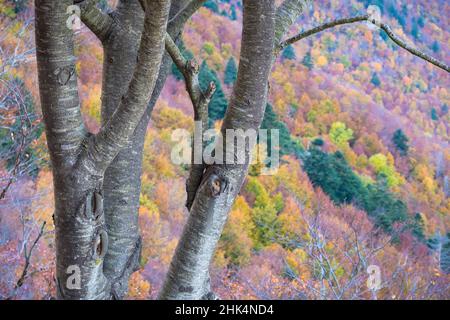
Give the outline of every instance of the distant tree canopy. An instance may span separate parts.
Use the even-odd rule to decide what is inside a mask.
[[[331,140],[338,146],[343,147],[348,144],[348,143],[352,138],[353,140],[353,130],[349,128],[346,127],[345,123],[337,121],[332,124],[330,130],[329,135]]]
[[[209,9],[215,13],[219,13],[219,8],[218,4],[216,0],[209,0],[205,2],[204,7],[208,8]]]
[[[381,83],[381,79],[380,81],[378,74],[376,72],[372,74],[371,82],[374,86],[379,87]]]
[[[386,231],[393,231],[393,224],[396,222],[403,222],[407,220],[407,209],[405,204],[394,196],[389,190],[386,184],[382,183],[371,184],[365,185],[357,174],[352,169],[339,151],[333,154],[328,154],[313,146],[308,150],[309,154],[305,157],[303,167],[314,186],[319,187],[337,204],[353,204],[359,208],[366,211],[375,220],[375,224],[381,227]]]
[[[431,48],[434,51],[432,52],[438,53],[440,50],[440,46],[439,42],[435,41],[434,41]]]
[[[433,121],[437,121],[439,120],[439,116],[437,111],[436,108],[432,108],[430,114],[431,118]]]
[[[447,115],[447,114],[449,110],[449,108],[447,104],[443,104],[441,107],[441,112],[443,116]]]
[[[420,213],[416,213],[414,216],[413,222],[411,228],[413,235],[417,238],[423,241],[425,240],[426,224],[425,216]]]
[[[307,156],[304,162],[304,168],[314,186],[320,187],[336,204],[349,204],[358,200],[359,195],[365,192],[363,183],[362,182],[347,163],[340,152],[337,152],[333,154],[328,154],[315,147],[309,149],[309,156]]]
[[[409,148],[408,142],[409,140],[406,135],[405,135],[401,129],[397,129],[394,133],[392,138],[392,142],[393,142],[396,148],[400,153],[402,156],[406,156],[408,152]]]
[[[307,52],[303,58],[302,60],[302,64],[310,70],[312,69],[314,65],[313,64],[312,55],[311,57],[311,52]]]
[[[13,170],[16,165],[26,166],[28,174],[34,177],[39,173],[39,157],[31,142],[37,140],[42,135],[44,128],[43,123],[38,121],[38,115],[36,114],[34,104],[30,93],[26,88],[22,80],[18,78],[14,78],[18,88],[23,96],[23,106],[13,110],[15,121],[9,126],[4,126],[0,127],[0,155],[6,156],[6,166],[8,170]],[[10,97],[3,101],[5,107],[16,107],[16,102],[10,101]]]
[[[283,209],[283,199],[281,194],[272,198],[262,184],[254,177],[250,177],[246,186],[246,191],[254,195],[255,199],[251,216],[255,226],[254,245],[257,250],[273,242],[277,235],[280,234],[280,224],[277,218],[277,214]]]
[[[267,136],[268,150],[269,157],[271,154],[271,137],[270,130],[276,129],[279,130],[279,138],[280,156],[287,155],[293,155],[299,157],[303,150],[299,142],[295,141],[290,134],[289,130],[283,122],[279,120],[277,115],[270,104],[267,104],[262,124],[261,125],[261,129],[269,129]]]
[[[296,59],[296,55],[294,49],[292,45],[288,45],[283,51],[282,54],[282,58],[285,59],[290,60],[294,60]]]
[[[237,14],[235,5],[233,4],[230,9],[230,19],[233,21],[237,20]]]
[[[227,85],[233,85],[236,80],[237,76],[237,66],[235,61],[233,57],[230,57],[230,58],[228,61],[225,69],[224,82]]]
[[[14,10],[16,14],[20,13],[22,11],[27,8],[29,0],[10,0],[6,1],[9,2],[13,4],[14,6]]]

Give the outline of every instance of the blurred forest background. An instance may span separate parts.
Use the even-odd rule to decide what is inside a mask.
[[[287,47],[279,56],[270,80],[270,96],[262,128],[280,129],[281,166],[274,175],[260,176],[261,164],[253,165],[223,233],[211,268],[212,284],[219,297],[230,299],[450,299],[450,127],[450,79],[447,73],[399,48],[381,32],[360,23],[331,29]],[[0,299],[48,299],[55,295],[52,179],[39,103],[34,43],[33,3],[26,0],[0,0],[0,199]],[[193,129],[192,108],[181,74],[174,67],[153,113],[145,144],[140,214],[140,225],[143,238],[142,269],[132,276],[128,299],[150,299],[156,297],[188,213],[184,205],[187,168],[170,163],[171,135],[174,128]],[[209,0],[189,22],[183,35],[181,46],[186,57],[194,56],[201,64],[200,79],[204,87],[213,79],[218,87],[209,111],[211,125],[219,126],[236,76],[240,45],[242,10],[240,0]],[[449,1],[401,0],[316,1],[293,29],[292,33],[337,18],[363,14],[370,3],[380,7],[383,20],[403,39],[442,61],[448,62],[450,5]],[[99,129],[102,49],[94,35],[83,26],[76,36],[77,71],[85,123],[94,132]],[[377,265],[381,272],[381,289],[373,292],[367,286],[367,267]]]

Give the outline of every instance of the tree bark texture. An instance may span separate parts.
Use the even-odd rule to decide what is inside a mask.
[[[209,290],[209,266],[230,209],[244,181],[248,168],[248,156],[245,164],[215,164],[207,166],[201,183],[191,209],[189,217],[179,242],[160,296],[163,299],[199,299],[207,297]],[[274,1],[268,0],[244,0],[244,11],[241,54],[237,80],[221,130],[225,137],[227,129],[258,129],[262,121],[266,102],[268,78],[272,64],[275,32],[275,8]],[[252,151],[247,149],[246,154]]]
[[[156,82],[164,50],[164,42],[170,5],[170,1],[147,1],[149,10],[144,21],[144,30],[137,57],[138,62],[128,74],[132,76],[117,109],[109,118],[97,135],[88,134],[84,128],[81,118],[75,69],[75,59],[73,53],[73,32],[66,25],[69,15],[66,10],[74,1],[36,0],[36,37],[39,83],[42,108],[53,169],[55,193],[55,222],[57,250],[57,288],[58,298],[69,299],[111,299],[111,281],[103,271],[104,258],[108,248],[109,237],[103,209],[103,177],[106,169],[122,148],[127,145],[143,115]]]

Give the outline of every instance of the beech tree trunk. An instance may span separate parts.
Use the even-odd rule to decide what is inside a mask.
[[[172,63],[169,56],[165,53],[154,90],[148,106],[129,143],[117,156],[105,172],[103,191],[105,199],[104,207],[106,224],[109,236],[109,248],[105,257],[104,266],[105,275],[111,279],[113,283],[112,291],[115,299],[122,299],[128,291],[128,280],[131,273],[139,268],[139,261],[141,246],[138,223],[139,196],[141,189],[141,177],[144,140],[151,113],[164,85]],[[141,35],[144,18],[144,14],[139,1],[121,1],[109,20],[108,33],[98,29],[99,20],[105,18],[100,15],[92,14],[92,4],[86,2],[82,8],[82,20],[93,30],[98,30],[96,33],[102,42],[104,51],[102,98],[102,123],[105,124],[116,109],[119,102],[126,90],[136,63],[137,50]],[[170,13],[171,22],[168,26],[168,32],[174,39],[178,39],[186,21],[202,3],[198,3],[183,15],[175,16],[187,6],[189,0],[172,2]],[[107,33],[108,37],[102,36]]]
[[[55,195],[55,209],[54,218],[56,234],[57,278],[57,286],[58,298],[69,299],[107,299],[116,296],[116,277],[107,277],[110,264],[103,270],[104,258],[108,249],[109,236],[103,208],[103,180],[105,171],[120,151],[127,145],[144,114],[158,76],[164,49],[164,42],[170,5],[170,1],[147,1],[148,10],[145,19],[135,19],[143,21],[143,32],[139,48],[134,44],[136,65],[126,64],[128,81],[114,113],[110,115],[98,134],[94,136],[86,132],[81,118],[73,51],[73,31],[66,26],[69,15],[66,10],[74,1],[36,0],[36,42],[40,95],[53,171]],[[116,11],[126,19],[126,8]],[[112,231],[113,247],[118,238]],[[134,246],[140,246],[135,239]],[[110,225],[114,219],[108,219]],[[129,268],[122,269],[127,273]]]
[[[209,266],[230,209],[242,185],[248,170],[251,149],[247,147],[245,164],[215,164],[207,166],[191,209],[189,218],[185,227],[174,256],[163,288],[159,298],[165,299],[197,299],[208,296],[209,290]],[[272,65],[275,28],[275,5],[273,0],[244,0],[242,42],[239,69],[236,83],[224,120],[221,130],[225,138],[227,129],[242,129],[245,133],[247,129],[259,129],[264,113],[267,97],[267,88],[269,73]],[[229,152],[233,153],[232,159],[237,159],[234,141],[232,150],[225,150],[228,141],[224,138],[224,155]]]

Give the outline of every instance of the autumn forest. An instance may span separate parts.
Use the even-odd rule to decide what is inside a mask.
[[[380,28],[364,20],[327,29],[282,47],[275,55],[268,79],[267,100],[260,128],[279,131],[279,168],[264,175],[264,158],[250,164],[242,186],[233,203],[209,266],[210,288],[219,299],[427,299],[450,299],[450,81],[449,72],[401,48]],[[38,66],[35,33],[35,2],[25,0],[0,0],[0,299],[51,299],[57,295],[55,224],[55,194],[52,171],[54,158],[49,153],[39,91]],[[136,271],[131,273],[124,299],[158,299],[191,209],[185,182],[191,174],[189,166],[171,162],[174,145],[173,132],[177,129],[194,130],[195,95],[187,92],[186,74],[169,59],[170,65],[167,77],[153,108],[142,144],[142,168],[136,218],[141,241]],[[182,61],[197,61],[199,87],[202,92],[211,93],[205,125],[218,130],[229,123],[230,109],[236,99],[235,84],[242,80],[240,63],[245,2],[234,0],[207,0],[191,17],[174,43]],[[306,6],[283,40],[332,20],[365,14],[370,4],[379,8],[382,21],[405,43],[444,63],[449,62],[450,36],[450,5],[449,1],[400,0],[332,0],[328,1],[306,1]],[[102,93],[103,67],[113,55],[104,53],[101,41],[83,22],[74,32],[75,70],[83,124],[91,134],[102,133],[105,97]],[[105,13],[122,1],[102,1],[97,4],[97,9]]]

